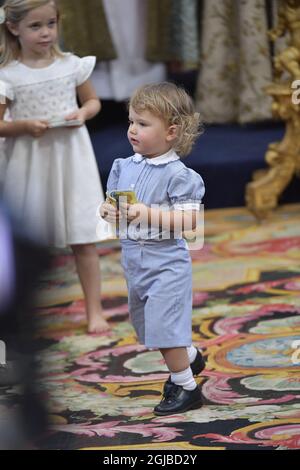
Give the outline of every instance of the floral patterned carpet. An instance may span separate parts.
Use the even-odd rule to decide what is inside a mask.
[[[201,409],[166,417],[155,417],[151,410],[159,402],[162,386],[168,374],[158,352],[148,351],[136,342],[134,331],[128,320],[126,287],[120,264],[120,250],[118,240],[99,245],[103,284],[103,306],[111,327],[109,334],[98,336],[87,335],[82,297],[72,257],[68,251],[56,252],[54,267],[44,277],[38,300],[39,336],[38,340],[43,346],[39,359],[41,366],[39,373],[41,393],[46,397],[51,423],[49,431],[38,443],[40,449],[179,449],[201,450],[242,449],[300,449],[300,205],[288,205],[280,208],[267,222],[257,225],[253,217],[243,208],[207,211],[205,218],[206,242],[202,251],[190,251],[193,259],[194,302],[193,307],[193,343],[202,348],[207,359],[206,369],[197,380],[203,389],[204,405]]]

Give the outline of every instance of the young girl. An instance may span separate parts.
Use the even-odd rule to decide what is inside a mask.
[[[204,362],[200,353],[191,343],[192,283],[191,261],[185,240],[174,236],[178,226],[195,229],[195,221],[204,192],[204,185],[200,176],[181,162],[180,157],[188,154],[199,132],[199,115],[194,112],[194,107],[191,99],[184,90],[170,83],[143,86],[135,92],[129,103],[129,124],[128,137],[135,153],[132,157],[115,160],[108,181],[108,191],[119,190],[134,190],[139,203],[129,204],[120,202],[119,210],[107,200],[101,205],[100,215],[111,223],[118,223],[122,247],[122,263],[127,281],[129,310],[132,321],[140,341],[149,348],[158,348],[163,356],[171,375],[164,387],[164,395],[161,403],[153,409],[155,414],[162,415],[178,413],[202,406],[201,394],[193,376],[199,373],[204,367]],[[126,219],[127,232],[123,227]],[[170,227],[170,237],[166,237]]]
[[[75,256],[76,265],[85,297],[89,333],[101,333],[109,328],[102,314],[100,299],[100,277],[99,262],[95,244],[99,239],[96,234],[97,223],[96,212],[103,195],[94,154],[85,123],[99,112],[101,104],[88,79],[95,65],[95,57],[80,58],[69,53],[62,53],[58,45],[58,12],[55,0],[6,0],[0,11],[1,34],[0,79],[0,137],[5,137],[5,153],[6,159],[4,183],[2,189],[4,198],[22,223],[26,223],[42,240],[58,247],[71,246]],[[7,108],[10,114],[10,120],[3,120]],[[82,106],[77,106],[77,95]]]

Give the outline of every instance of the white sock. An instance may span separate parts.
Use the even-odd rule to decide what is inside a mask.
[[[194,345],[190,345],[192,346],[186,348],[189,359],[190,365],[195,360],[197,353],[197,349]]]
[[[188,368],[180,372],[171,372],[171,379],[172,383],[182,386],[185,390],[194,390],[197,386],[192,371],[190,367],[188,367]]]

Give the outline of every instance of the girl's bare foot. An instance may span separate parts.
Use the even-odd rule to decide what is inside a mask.
[[[100,334],[110,330],[110,327],[108,323],[102,316],[98,315],[89,319],[88,324],[88,333],[91,334]]]

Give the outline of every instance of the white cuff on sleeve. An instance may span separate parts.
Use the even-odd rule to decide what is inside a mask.
[[[199,211],[200,209],[201,204],[199,203],[194,203],[188,202],[190,203],[177,203],[173,205],[173,209],[176,210],[183,210],[181,211],[190,210],[195,210]]]

